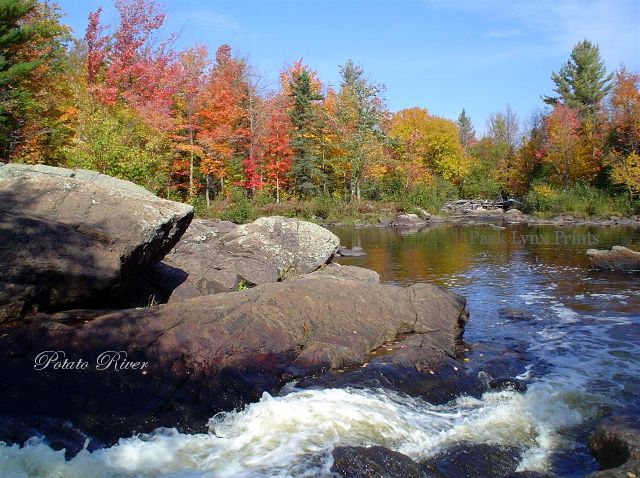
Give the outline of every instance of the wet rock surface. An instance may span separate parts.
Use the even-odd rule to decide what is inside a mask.
[[[589,478],[603,478],[624,477],[628,478],[632,475],[640,476],[640,418],[636,415],[614,415],[600,421],[589,436],[589,447],[594,456],[598,461],[602,470],[589,475]]]
[[[444,354],[430,346],[421,346],[421,336],[410,336],[385,345],[374,351],[369,360],[362,366],[340,370],[332,370],[317,376],[305,378],[297,384],[297,388],[382,388],[399,393],[421,398],[433,404],[444,404],[463,394],[479,392],[483,388],[479,381],[466,373],[464,363]]]
[[[331,468],[332,472],[343,478],[427,478],[435,475],[430,475],[417,463],[413,461],[410,457],[381,446],[363,447],[342,446],[334,449],[333,454],[333,464]]]
[[[425,469],[442,478],[501,478],[515,472],[522,455],[522,450],[516,447],[488,444],[461,443],[450,448],[428,460],[424,464]]]
[[[420,337],[422,347],[446,363],[455,352],[467,319],[464,299],[436,287],[420,284],[405,288],[362,281],[326,277],[260,285],[242,292],[205,296],[174,304],[115,312],[81,324],[67,325],[40,315],[23,327],[0,329],[0,355],[5,365],[0,371],[0,413],[16,415],[43,415],[70,420],[83,431],[107,443],[134,432],[149,431],[159,426],[176,426],[185,431],[202,431],[207,421],[216,411],[231,410],[260,399],[263,392],[275,393],[289,380],[328,370],[356,367],[370,359],[370,352],[404,334]],[[53,365],[34,371],[34,360],[44,350],[64,352],[58,361],[65,359],[72,363],[68,369],[56,369]],[[120,351],[115,364],[148,363],[144,368],[97,370],[96,365],[103,351]],[[76,367],[80,359],[88,363],[86,368]]]

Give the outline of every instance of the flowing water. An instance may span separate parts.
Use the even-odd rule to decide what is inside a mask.
[[[640,337],[640,275],[590,271],[585,252],[588,247],[604,248],[616,244],[639,248],[640,229],[587,227],[567,228],[512,226],[506,229],[489,226],[445,226],[418,231],[343,228],[335,230],[345,246],[359,245],[369,254],[363,258],[340,259],[342,263],[368,267],[379,272],[383,282],[401,284],[427,282],[440,284],[466,296],[471,316],[465,335],[466,342],[524,349],[530,362],[519,377],[529,385],[524,395],[514,392],[489,392],[478,398],[462,396],[447,404],[438,406],[383,390],[298,390],[288,387],[279,397],[268,396],[239,412],[220,414],[211,419],[208,434],[187,435],[165,428],[148,435],[125,438],[111,448],[91,452],[83,451],[70,461],[34,438],[23,447],[0,445],[0,477],[182,477],[307,477],[330,476],[331,450],[337,445],[383,445],[422,461],[460,442],[514,445],[526,449],[518,469],[550,470],[564,477],[583,477],[597,468],[586,447],[587,434],[597,418],[613,410],[640,414],[640,361],[635,354]],[[513,320],[498,312],[504,308],[516,309],[526,320]]]

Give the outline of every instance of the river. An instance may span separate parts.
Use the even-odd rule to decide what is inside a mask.
[[[0,445],[0,478],[44,477],[96,478],[155,477],[175,478],[216,477],[307,477],[330,476],[331,451],[337,444],[386,446],[422,461],[451,446],[463,442],[519,446],[524,450],[518,467],[522,470],[547,470],[569,478],[583,477],[598,467],[586,448],[586,439],[594,421],[612,410],[640,414],[640,361],[636,352],[640,336],[640,275],[591,271],[584,251],[590,247],[604,248],[614,245],[640,246],[640,230],[620,227],[590,227],[556,228],[549,226],[444,226],[417,231],[370,228],[335,228],[344,246],[361,246],[368,254],[359,258],[342,258],[339,262],[371,268],[380,273],[383,282],[405,285],[420,282],[438,283],[467,297],[471,317],[465,333],[465,342],[521,350],[528,360],[519,378],[529,386],[524,394],[508,391],[485,393],[481,398],[461,397],[445,405],[436,405],[383,390],[298,390],[288,387],[279,397],[268,396],[238,412],[212,416],[209,434],[186,435],[166,428],[144,436],[124,438],[116,446],[91,452],[83,451],[70,461],[35,438],[24,447]]]

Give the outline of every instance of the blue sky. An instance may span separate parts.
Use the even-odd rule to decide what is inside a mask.
[[[508,103],[525,119],[536,109],[543,106],[539,97],[552,92],[551,71],[557,71],[566,60],[574,44],[585,38],[598,43],[608,70],[617,69],[622,62],[631,70],[640,71],[640,0],[463,0],[457,1],[435,0],[168,0],[161,2],[167,10],[166,30],[180,33],[177,47],[185,48],[197,43],[207,44],[213,52],[221,43],[229,43],[236,53],[247,57],[261,76],[265,87],[276,88],[278,71],[302,56],[306,64],[318,71],[323,82],[338,85],[338,66],[350,58],[364,68],[370,79],[385,85],[387,103],[392,111],[414,106],[425,107],[433,114],[455,119],[463,107],[471,117],[478,131],[482,132],[489,113],[503,110]],[[76,36],[83,36],[88,12],[103,5],[103,21],[115,24],[115,11],[110,0],[57,0],[66,15],[64,21],[73,27]]]

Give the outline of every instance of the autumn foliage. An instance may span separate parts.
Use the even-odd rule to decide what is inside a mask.
[[[393,112],[386,107],[383,86],[370,80],[361,68],[350,60],[340,67],[338,85],[324,85],[318,73],[299,59],[281,70],[275,89],[266,89],[248,62],[225,43],[212,52],[200,45],[178,51],[175,36],[161,33],[167,17],[161,5],[152,0],[115,0],[117,23],[105,25],[100,7],[89,15],[84,39],[69,43],[69,30],[60,23],[60,12],[47,2],[25,3],[15,17],[2,20],[19,33],[5,49],[12,52],[0,70],[0,85],[15,94],[1,96],[0,116],[3,138],[3,160],[53,164],[93,169],[136,182],[164,196],[197,203],[241,195],[276,201],[323,196],[357,202],[366,199],[401,200],[416,191],[443,184],[454,194],[483,197],[526,197],[528,193],[585,185],[616,194],[624,192],[633,202],[640,192],[640,75],[623,67],[611,78],[600,59],[597,46],[585,40],[575,47],[570,60],[553,78],[558,96],[544,98],[550,106],[524,122],[512,109],[490,115],[483,135],[478,135],[464,109],[457,122],[431,114],[424,106]]]

